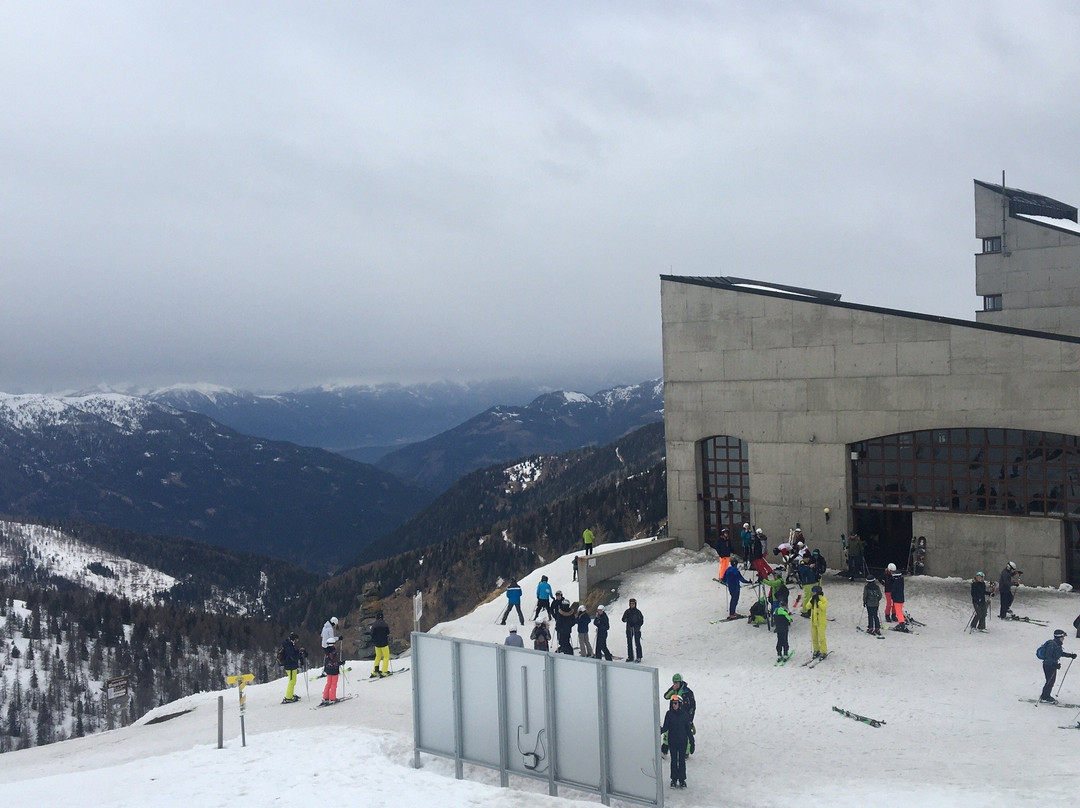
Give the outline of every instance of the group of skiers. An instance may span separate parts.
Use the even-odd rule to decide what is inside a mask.
[[[552,635],[548,625],[549,619],[555,623],[556,652],[571,655],[575,653],[572,641],[573,634],[577,636],[577,654],[610,661],[614,659],[608,647],[607,640],[610,629],[610,619],[604,606],[597,606],[594,615],[590,615],[586,606],[566,599],[561,590],[553,592],[547,575],[542,575],[536,591],[537,603],[533,616],[534,626],[530,634],[534,650],[551,651]],[[627,662],[641,661],[641,629],[644,619],[635,599],[631,598],[627,609],[623,612],[622,621],[625,625],[627,644]],[[513,605],[519,605],[521,589],[516,581],[512,581],[506,592],[508,603],[500,624],[505,624],[505,619]],[[513,626],[504,644],[524,647],[524,641]],[[590,640],[590,630],[595,627],[595,646]],[[547,618],[540,616],[543,611]]]

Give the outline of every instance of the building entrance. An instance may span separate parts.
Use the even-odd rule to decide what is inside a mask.
[[[894,563],[901,572],[907,568],[912,536],[912,513],[907,511],[853,508],[854,530],[863,540],[865,545],[865,560],[870,571],[876,575],[883,572],[888,563]]]

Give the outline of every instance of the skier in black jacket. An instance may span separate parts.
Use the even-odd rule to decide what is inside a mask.
[[[609,618],[606,613],[604,605],[599,605],[596,614],[593,619],[593,623],[596,628],[596,632],[595,659],[603,658],[610,662],[613,658],[607,646],[607,638],[610,626]]]
[[[557,652],[566,654],[573,655],[573,650],[571,642],[571,636],[576,624],[576,614],[575,607],[564,598],[556,604],[555,627],[558,644]]]
[[[384,618],[383,611],[377,611],[375,620],[371,626],[371,640],[375,650],[374,668],[369,678],[377,678],[390,675],[389,670],[390,655],[389,648],[389,639],[390,629]]]
[[[668,711],[660,730],[662,734],[666,733],[670,757],[670,786],[686,788],[686,757],[688,752],[692,755],[694,748],[694,737],[690,727],[691,723],[689,713],[682,711],[681,705],[682,699],[676,695],[671,698]]]
[[[280,653],[281,663],[287,673],[287,691],[281,703],[291,703],[299,701],[299,697],[294,695],[300,661],[307,658],[307,651],[295,645],[299,635],[292,631],[283,643]]]
[[[1076,660],[1078,654],[1065,652],[1063,648],[1063,642],[1067,632],[1063,630],[1059,629],[1054,632],[1053,639],[1044,644],[1045,654],[1042,660],[1045,679],[1045,684],[1038,701],[1049,703],[1057,703],[1055,698],[1051,694],[1056,678],[1057,671],[1060,667],[1060,658],[1065,657]]]
[[[988,609],[988,589],[983,572],[979,571],[975,575],[971,587],[971,596],[974,612],[969,627],[982,632],[986,632],[985,622]]]
[[[642,657],[641,640],[641,630],[644,620],[643,615],[637,607],[636,599],[630,598],[628,607],[622,616],[622,622],[626,624],[627,656],[627,662],[640,662]],[[635,643],[637,655],[636,660],[634,655]]]

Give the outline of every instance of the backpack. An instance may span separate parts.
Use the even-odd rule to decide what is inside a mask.
[[[1036,655],[1038,659],[1043,660],[1046,658],[1047,646],[1051,643],[1055,642],[1055,640],[1048,640],[1038,647],[1036,651]]]

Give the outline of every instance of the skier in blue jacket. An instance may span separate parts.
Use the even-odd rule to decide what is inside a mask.
[[[507,602],[507,606],[501,618],[501,625],[505,625],[511,609],[516,609],[520,624],[524,625],[524,618],[520,606],[522,595],[522,589],[516,580],[512,580],[506,591]]]
[[[723,582],[729,590],[730,600],[728,620],[741,616],[737,614],[737,607],[740,595],[740,585],[751,583],[742,576],[737,566],[730,565],[724,575]]]
[[[1057,671],[1060,667],[1060,659],[1064,657],[1075,659],[1077,654],[1065,652],[1063,648],[1063,641],[1066,635],[1064,630],[1059,629],[1054,632],[1053,640],[1044,644],[1045,651],[1042,661],[1045,679],[1045,683],[1039,701],[1049,703],[1056,703],[1056,699],[1051,694],[1056,678]]]
[[[536,596],[538,602],[532,618],[534,622],[542,610],[547,611],[549,618],[554,619],[554,611],[551,604],[552,592],[552,588],[549,582],[547,575],[542,575],[540,583],[537,585]]]

